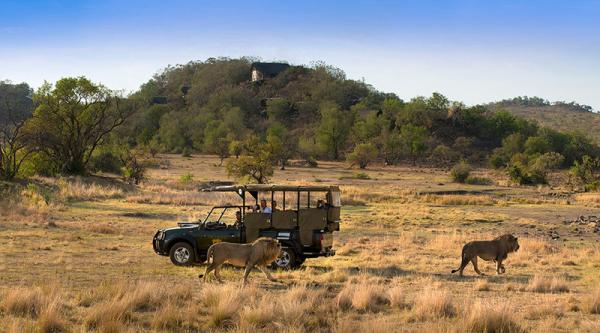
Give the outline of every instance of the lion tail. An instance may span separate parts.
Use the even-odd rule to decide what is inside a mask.
[[[465,248],[463,247],[461,254],[461,267],[463,263],[465,258]],[[460,269],[460,265],[458,269],[454,269],[450,272],[452,273],[455,273],[459,271]]]
[[[214,245],[215,244],[211,245],[207,251],[207,262],[208,264],[212,263],[214,252]]]
[[[211,264],[212,262],[214,251],[214,245],[215,244],[211,245],[207,251],[207,261],[206,259],[207,264]],[[199,274],[198,276],[201,280],[204,276],[204,274]]]

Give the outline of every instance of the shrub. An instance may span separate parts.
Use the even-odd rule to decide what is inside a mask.
[[[455,152],[446,145],[441,144],[435,147],[432,152],[430,158],[433,163],[437,165],[444,166],[448,165],[455,162],[458,156]]]
[[[497,149],[496,149],[492,154],[489,159],[489,162],[491,166],[495,169],[499,169],[504,167],[505,165],[506,167],[507,159],[505,155],[501,150]]]
[[[183,184],[188,184],[192,182],[193,182],[193,174],[188,172],[180,176],[180,177],[179,181]]]
[[[592,183],[586,184],[585,187],[584,186],[586,192],[600,192],[600,180]]]
[[[600,161],[589,156],[585,155],[579,163],[579,161],[575,161],[571,169],[571,173],[582,182],[585,184],[590,183],[596,181],[594,174],[594,169],[600,166]]]
[[[362,172],[361,172],[357,173],[355,173],[352,177],[352,178],[356,179],[367,180],[372,178],[367,174]]]
[[[109,172],[111,173],[120,174],[123,164],[120,158],[119,152],[115,152],[114,149],[107,148],[103,148],[96,151],[92,157],[90,161],[90,170],[95,171]]]
[[[451,174],[454,181],[460,183],[464,183],[467,179],[468,178],[471,171],[471,168],[469,164],[464,161],[461,161],[461,162],[454,166],[451,171]]]
[[[541,170],[533,168],[529,168],[521,163],[519,161],[515,163],[511,163],[507,169],[507,173],[511,180],[521,185],[543,184],[547,183],[547,175],[545,170]]]
[[[358,144],[351,153],[347,155],[347,160],[353,165],[358,164],[360,169],[365,169],[367,165],[373,161],[377,156],[377,149],[372,144],[368,143],[364,143],[362,144]]]
[[[184,147],[182,151],[182,157],[191,157],[191,149],[187,147]]]
[[[482,177],[469,176],[465,181],[465,183],[473,185],[489,185],[493,183],[493,181],[492,180],[488,178]]]
[[[146,170],[146,165],[137,159],[139,158],[132,153],[127,153],[126,155],[121,157],[123,163],[122,172],[123,177],[127,182],[135,184],[139,184],[144,178]]]

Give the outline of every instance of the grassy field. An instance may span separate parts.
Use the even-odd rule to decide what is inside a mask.
[[[502,174],[487,170],[476,170],[476,175],[493,179],[494,185],[466,185],[452,183],[446,170],[374,166],[365,171],[369,179],[357,179],[357,171],[341,163],[321,162],[318,168],[291,167],[277,172],[272,182],[291,184],[340,184],[343,202],[341,231],[335,235],[336,257],[307,260],[301,270],[273,273],[279,282],[269,282],[260,272],[252,272],[250,285],[242,290],[240,269],[226,268],[222,273],[227,283],[201,283],[196,276],[205,266],[183,268],[172,265],[167,257],[155,255],[150,241],[157,228],[174,226],[176,222],[200,218],[214,203],[235,202],[235,197],[196,192],[197,183],[214,180],[230,180],[216,158],[204,156],[185,157],[164,155],[156,168],[149,170],[147,182],[135,188],[109,177],[51,179],[38,177],[20,193],[21,203],[4,198],[0,208],[0,331],[17,332],[99,331],[104,332],[205,332],[209,331],[244,332],[383,332],[387,331],[450,332],[548,332],[600,332],[600,236],[593,223],[573,221],[582,216],[600,216],[600,194],[575,194],[560,185],[562,174],[555,175],[554,185],[545,187],[510,187]],[[495,276],[492,263],[480,262],[480,267],[488,276],[478,277],[469,265],[463,278],[449,273],[459,265],[461,245],[470,240],[492,238],[505,232],[518,235],[522,249],[507,258],[505,275]]]

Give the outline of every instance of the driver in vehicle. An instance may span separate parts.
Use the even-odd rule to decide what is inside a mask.
[[[267,207],[267,203],[265,199],[262,199],[260,203],[261,212],[264,213],[268,214],[272,213],[272,209],[269,207]]]
[[[240,227],[242,225],[241,216],[241,212],[238,210],[235,215],[236,221],[234,225],[236,227]]]

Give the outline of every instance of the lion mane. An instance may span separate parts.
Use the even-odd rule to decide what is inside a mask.
[[[502,263],[507,257],[509,253],[516,252],[519,248],[518,238],[511,234],[504,234],[492,240],[482,241],[473,241],[465,244],[462,250],[460,267],[458,269],[452,270],[452,273],[459,272],[460,276],[463,276],[463,270],[470,261],[478,275],[485,275],[478,270],[477,262],[478,257],[486,261],[494,261],[496,264],[496,273],[499,274],[505,273],[505,268]]]
[[[208,265],[204,274],[200,274],[199,278],[207,279],[209,273],[213,271],[218,281],[222,282],[220,271],[221,266],[226,263],[239,267],[245,267],[244,278],[244,286],[247,282],[248,276],[253,267],[257,267],[263,272],[270,281],[276,281],[265,267],[278,258],[281,252],[281,247],[278,241],[272,238],[262,237],[249,244],[242,244],[223,242],[217,243],[210,246],[207,252],[207,259]]]

